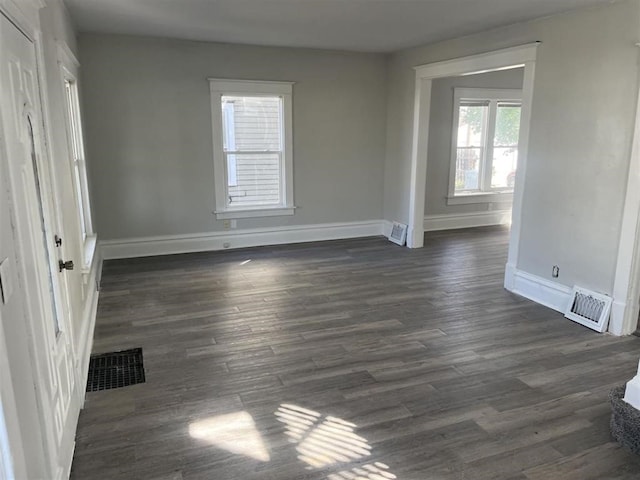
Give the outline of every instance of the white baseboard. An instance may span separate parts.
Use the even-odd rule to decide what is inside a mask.
[[[510,290],[515,293],[559,312],[564,313],[567,305],[571,298],[572,289],[564,285],[550,281],[538,276],[514,269],[512,280],[505,279],[505,286],[508,283],[514,287]]]
[[[100,241],[100,249],[104,259],[130,258],[148,256],[241,248],[329,240],[376,236],[381,236],[386,228],[385,222],[381,220],[277,227],[237,230],[181,235],[173,235]]]
[[[465,213],[446,214],[428,215],[424,217],[424,231],[431,231],[466,228],[506,224],[511,223],[511,210],[496,210],[494,211],[489,211]]]
[[[609,333],[617,336],[628,335],[632,334],[636,329],[638,324],[637,320],[638,316],[634,314],[637,312],[637,304],[632,307],[631,302],[627,302],[614,299],[612,304],[608,329]],[[635,307],[633,310],[633,315],[630,321],[625,321],[627,316],[630,313],[626,310]]]
[[[87,287],[85,291],[86,295],[83,316],[83,322],[80,334],[76,344],[76,364],[75,364],[78,394],[80,401],[80,407],[84,406],[85,388],[87,381],[89,362],[93,344],[93,340],[97,314],[97,309],[99,294],[97,287],[97,282],[101,275],[102,267],[102,256],[98,250],[94,260],[95,264],[89,276]]]
[[[392,229],[393,225],[393,222],[388,220],[383,220],[381,221],[382,225],[382,235],[388,238],[391,234]]]

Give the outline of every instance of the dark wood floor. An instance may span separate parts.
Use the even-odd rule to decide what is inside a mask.
[[[562,315],[502,290],[508,235],[502,227],[427,234],[425,249],[409,250],[375,238],[106,262],[103,276],[94,353],[142,346],[147,376],[145,384],[89,394],[80,418],[72,476],[76,480],[108,479],[217,480],[351,480],[620,479],[640,479],[640,460],[617,446],[609,437],[608,390],[632,377],[640,355],[640,338],[599,335],[566,319]]]

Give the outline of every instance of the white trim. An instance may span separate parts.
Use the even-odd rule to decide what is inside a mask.
[[[76,71],[80,68],[80,63],[76,56],[65,42],[59,40],[56,42],[57,46],[57,56],[59,65],[71,71]]]
[[[386,224],[380,220],[290,226],[203,233],[198,233],[183,235],[172,235],[100,241],[100,250],[104,259],[126,258],[217,250],[318,241],[377,236],[383,235]]]
[[[44,6],[41,0],[0,0],[0,14],[4,14],[9,20],[31,40],[34,41],[40,29],[39,9]]]
[[[547,280],[541,277],[517,270],[514,271],[512,292],[564,314],[567,305],[571,298],[572,288],[558,283]]]
[[[522,89],[509,89],[487,88],[454,87],[454,101],[469,100],[491,100],[520,102],[522,99]]]
[[[293,86],[296,82],[283,81],[240,80],[213,78],[208,78],[211,91],[222,93],[226,95],[258,94],[271,95],[284,95],[291,94]]]
[[[446,201],[447,205],[475,204],[479,204],[499,202],[513,202],[513,191],[503,192],[493,191],[495,192],[477,192],[466,194],[459,194],[455,196],[447,196]]]
[[[412,149],[409,208],[409,217],[407,237],[407,248],[420,248],[424,246],[424,227],[423,229],[426,189],[428,144],[429,140],[430,108],[432,80],[417,77],[415,90]]]
[[[492,211],[446,214],[428,215],[424,217],[424,231],[431,231],[456,229],[508,224],[511,222],[511,210],[497,210]]]
[[[296,206],[291,207],[276,207],[243,209],[239,210],[229,209],[212,212],[216,215],[216,219],[227,219],[248,218],[294,215]]]
[[[525,188],[525,177],[527,165],[531,118],[534,88],[535,68],[535,47],[533,54],[533,61],[529,50],[526,55],[528,58],[525,65],[522,91],[523,95],[521,109],[521,117],[518,147],[519,152],[518,157],[518,167],[516,171],[512,208],[512,220],[510,232],[507,265],[511,265],[516,266],[518,261],[520,244],[522,207]],[[509,290],[509,283],[507,279],[505,270],[505,288]]]
[[[80,63],[72,51],[65,42],[58,40],[57,45],[57,58],[60,72],[61,88],[60,92],[63,103],[63,112],[65,119],[65,129],[69,159],[69,173],[74,191],[73,195],[77,206],[76,216],[78,224],[78,235],[81,248],[81,272],[85,277],[90,271],[94,258],[96,239],[92,218],[92,209],[88,187],[88,182],[86,166],[86,150],[84,144],[84,130],[79,95],[79,83],[78,79]],[[72,87],[72,93],[73,99],[69,99],[66,85],[67,81]],[[76,142],[80,158],[76,158],[76,152],[74,146]]]
[[[629,165],[625,200],[624,204],[613,290],[613,301],[609,326],[609,331],[615,335],[626,335],[634,332],[637,327],[640,308],[640,169],[640,90],[637,98],[635,122]]]
[[[394,222],[387,220],[382,220],[382,235],[388,238],[391,234]]]
[[[527,62],[535,61],[537,47],[541,42],[537,41],[531,43],[507,48],[499,50],[463,57],[427,64],[414,67],[416,74],[419,78],[435,78],[462,75],[472,75],[492,71],[516,68],[522,67]]]
[[[437,78],[513,68],[525,67],[522,94],[521,124],[519,142],[519,164],[516,175],[513,210],[513,219],[509,245],[509,262],[515,264],[517,259],[520,235],[520,220],[528,144],[533,89],[534,69],[537,47],[540,42],[529,44],[415,67],[416,73],[416,82],[414,102],[414,113],[409,206],[409,228],[407,245],[412,248],[421,248],[424,244],[424,232],[422,227],[424,220],[424,206],[428,149],[428,137],[432,80]]]
[[[75,372],[77,380],[77,394],[79,398],[79,404],[82,408],[84,402],[90,356],[92,350],[94,333],[97,315],[97,307],[99,295],[96,283],[88,283],[96,288],[90,289],[85,296],[85,302],[82,317],[83,320],[80,334],[77,340],[75,364]],[[96,281],[100,275],[102,267],[102,259],[98,257],[91,277]]]

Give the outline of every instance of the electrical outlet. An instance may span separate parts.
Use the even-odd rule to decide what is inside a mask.
[[[223,221],[223,227],[226,231],[227,230],[231,228],[231,224],[232,220],[226,219],[224,220]]]
[[[559,266],[555,265],[552,268],[552,277],[554,278],[558,278],[559,276]]]

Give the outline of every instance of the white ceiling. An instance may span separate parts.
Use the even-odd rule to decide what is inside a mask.
[[[387,52],[469,34],[492,28],[600,3],[609,3],[613,0],[65,0],[78,29],[84,32],[114,33],[246,44],[301,47],[378,52]]]

